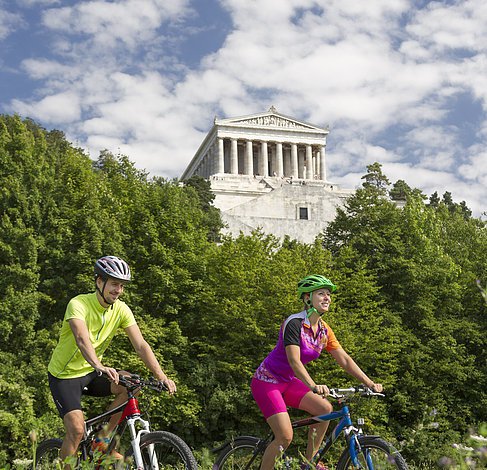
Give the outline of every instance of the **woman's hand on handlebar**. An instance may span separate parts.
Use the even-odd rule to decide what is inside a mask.
[[[381,393],[383,390],[383,385],[379,383],[376,383],[372,382],[372,383],[367,386],[374,392],[379,393]]]
[[[315,385],[312,390],[313,392],[324,397],[328,396],[330,392],[329,388],[325,385]]]

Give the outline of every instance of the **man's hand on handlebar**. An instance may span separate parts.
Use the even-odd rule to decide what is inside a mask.
[[[99,376],[100,375],[105,374],[110,381],[116,384],[120,383],[119,382],[119,375],[116,369],[109,367],[102,366],[95,368],[95,369]]]
[[[177,388],[175,382],[170,379],[166,377],[165,378],[159,381],[162,385],[162,388],[168,391],[171,395],[175,393],[177,390]]]

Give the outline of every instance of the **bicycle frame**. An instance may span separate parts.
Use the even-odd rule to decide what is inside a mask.
[[[356,434],[361,434],[361,430],[355,427],[351,419],[350,411],[347,405],[341,404],[342,409],[326,414],[314,416],[291,422],[292,429],[308,427],[314,424],[329,421],[339,420],[330,434],[324,441],[312,459],[310,464],[305,466],[304,469],[308,470],[324,455],[343,432],[345,432],[346,439],[353,465],[357,468],[361,468],[358,459],[358,452],[361,448]],[[268,444],[273,440],[274,436],[271,431],[265,439],[260,439],[251,459],[247,464],[246,468],[250,468],[255,459],[258,455],[263,454]],[[215,452],[224,447],[224,445],[218,449],[214,449]]]
[[[354,466],[359,467],[357,449],[360,449],[359,442],[354,435],[352,440],[350,437],[354,432],[359,434],[360,430],[354,426],[351,418],[349,409],[347,405],[342,405],[341,409],[330,413],[311,417],[292,422],[292,428],[295,429],[307,426],[311,426],[312,424],[335,420],[339,419],[339,421],[330,434],[325,440],[315,455],[313,456],[312,463],[317,462],[330,448],[338,438],[342,432],[345,432],[347,442],[351,458]]]
[[[113,432],[113,436],[124,434],[126,428],[128,427],[130,435],[131,444],[133,451],[134,461],[138,470],[143,470],[144,466],[142,456],[140,450],[140,440],[142,435],[150,432],[150,423],[142,418],[137,399],[132,391],[128,391],[128,400],[113,409],[95,417],[85,421],[85,435],[81,444],[82,460],[88,459],[88,453],[93,434],[97,432],[101,429],[101,424],[108,418],[122,411],[122,415]],[[151,457],[151,466],[153,470],[159,470],[158,461],[149,445],[149,453]],[[117,440],[112,437],[107,450],[109,454],[114,448]],[[140,425],[140,429],[137,432],[136,425],[137,421]]]
[[[358,469],[364,468],[360,461],[362,455],[365,459],[367,468],[374,469],[374,463],[373,456],[369,449],[376,448],[390,456],[397,453],[393,460],[398,468],[407,469],[406,463],[400,454],[387,442],[375,435],[365,435],[360,427],[364,420],[358,419],[358,428],[352,421],[350,410],[346,403],[352,395],[358,394],[362,396],[385,396],[382,394],[362,385],[355,387],[330,389],[328,396],[337,400],[339,406],[339,410],[290,422],[292,429],[307,427],[329,421],[338,421],[332,430],[326,437],[309,463],[300,461],[301,468],[307,470],[314,468],[314,464],[321,460],[343,432],[346,442],[346,450],[341,455],[339,463],[344,459]],[[245,449],[252,449],[251,459],[246,461],[246,469],[250,469],[256,459],[263,455],[267,447],[274,439],[274,435],[271,430],[265,439],[252,436],[238,436],[233,439],[234,443],[228,441],[220,447],[212,450],[219,453],[215,467],[226,465],[227,460],[233,453]],[[285,461],[286,466],[291,464]]]

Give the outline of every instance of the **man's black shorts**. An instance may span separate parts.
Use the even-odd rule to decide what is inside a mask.
[[[49,384],[53,398],[61,418],[69,412],[73,410],[81,410],[81,396],[84,395],[103,397],[111,395],[111,382],[104,376],[98,376],[96,370],[82,377],[71,379],[59,379],[48,373]]]

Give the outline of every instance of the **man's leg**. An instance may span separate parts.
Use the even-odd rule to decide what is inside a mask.
[[[113,415],[103,430],[99,432],[95,444],[100,451],[104,453],[106,452],[107,445],[107,441],[110,435],[115,428],[120,419],[122,412],[120,412]],[[109,411],[124,403],[128,398],[126,388],[120,385],[116,385],[115,383],[110,383],[110,390],[111,394],[115,395],[115,398],[108,407]],[[121,460],[123,459],[123,455],[114,450],[112,450],[110,455],[116,459]],[[123,370],[120,374],[124,374]]]
[[[111,392],[116,396],[110,405],[109,404],[108,410],[111,410],[124,403],[128,398],[126,388],[120,385],[117,385],[113,383],[111,385]],[[113,415],[110,419],[106,428],[106,433],[107,435],[112,432],[116,425],[120,419],[122,412]]]
[[[120,385],[114,383],[110,383],[110,390],[112,395],[115,395],[115,397],[111,404],[109,405],[108,410],[111,410],[124,403],[128,399],[127,390],[126,388]],[[105,428],[106,436],[108,436],[114,429],[120,419],[122,414],[121,412],[112,416],[109,421]],[[129,372],[123,371],[119,371],[119,375],[129,375]]]
[[[60,458],[64,461],[69,456],[75,456],[79,445],[84,435],[84,418],[82,410],[72,410],[65,415],[63,419],[66,433],[60,451]],[[68,465],[64,470],[69,470],[72,468]]]

